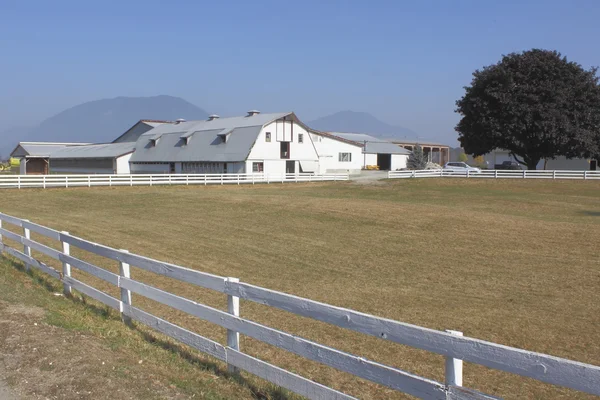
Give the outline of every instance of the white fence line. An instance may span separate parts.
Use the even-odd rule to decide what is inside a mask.
[[[478,172],[461,171],[446,169],[433,169],[429,170],[412,170],[388,171],[388,178],[392,179],[413,178],[438,177],[461,178],[487,178],[498,179],[502,178],[515,179],[564,179],[587,180],[600,180],[600,171],[580,171],[558,170],[482,170]]]
[[[227,363],[232,374],[242,369],[311,399],[352,399],[353,397],[322,385],[243,353],[239,346],[239,334],[245,335],[303,357],[405,393],[424,399],[488,399],[492,397],[462,387],[462,360],[600,396],[600,367],[466,337],[455,331],[444,332],[416,326],[310,300],[241,282],[237,279],[218,276],[155,260],[95,243],[24,220],[0,213],[0,249],[29,265],[62,281],[66,292],[74,289],[103,303],[121,313],[124,322],[137,321]],[[372,336],[436,353],[446,357],[446,383],[441,383],[313,342],[241,317],[239,311],[239,298],[276,308]],[[129,265],[226,294],[228,298],[228,311],[219,310],[176,295],[135,280],[131,277]],[[228,332],[226,345],[204,337],[155,316],[132,305],[132,292],[141,295],[225,328]],[[120,262],[119,275],[69,255],[69,245]],[[70,276],[70,268],[79,269],[121,288],[120,300]],[[33,251],[42,252],[70,267],[59,271],[6,244],[3,240],[11,240]],[[7,229],[6,223],[61,242],[61,252]]]
[[[105,186],[144,186],[167,185],[208,185],[278,183],[320,182],[325,181],[349,181],[349,174],[309,174],[305,173],[291,174],[256,174],[174,174],[170,175],[164,174],[155,175],[147,174],[113,175],[14,175],[0,176],[0,188],[59,188]]]

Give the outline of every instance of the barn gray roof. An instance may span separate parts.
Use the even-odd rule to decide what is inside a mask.
[[[394,154],[409,155],[411,152],[385,139],[374,137],[366,134],[354,133],[328,132],[332,135],[361,144],[366,144],[363,152],[369,154]]]
[[[51,159],[91,158],[116,158],[123,155],[131,153],[135,150],[135,142],[124,142],[122,143],[100,144],[77,146],[69,146],[58,150],[49,155]]]
[[[11,156],[16,158],[23,157],[42,157],[40,158],[48,157],[55,152],[70,146],[76,146],[85,145],[85,143],[65,143],[43,142],[20,142],[16,147],[11,153]]]
[[[219,118],[211,120],[191,121],[161,125],[141,135],[136,144],[136,148],[130,162],[192,162],[196,161],[217,162],[233,162],[246,160],[263,126],[293,113],[286,113],[260,114],[251,116],[224,118]]]
[[[387,138],[384,140],[387,140],[391,142],[396,144],[407,145],[417,145],[415,144],[430,146],[451,147],[449,145],[440,143],[440,142],[431,141],[423,139],[417,139],[395,138]]]

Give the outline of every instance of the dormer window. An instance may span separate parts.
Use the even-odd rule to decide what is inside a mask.
[[[225,130],[224,128],[221,132],[216,135],[221,138],[221,143],[227,143],[229,137],[233,129],[227,128]]]
[[[183,141],[184,145],[188,145],[189,144],[191,140],[193,135],[196,132],[186,132],[180,136],[180,139]]]
[[[155,147],[158,143],[162,135],[163,134],[156,134],[150,138],[150,143],[152,147]]]

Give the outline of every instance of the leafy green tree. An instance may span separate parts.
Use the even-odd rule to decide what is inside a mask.
[[[413,150],[407,161],[407,168],[415,170],[422,170],[426,168],[428,160],[423,151],[422,147],[417,144],[413,149]]]
[[[464,153],[460,153],[458,157],[458,161],[463,162],[465,162],[465,164],[468,160],[468,155],[463,152]]]
[[[552,159],[562,155],[568,158],[589,157],[600,153],[600,87],[596,67],[586,71],[579,64],[569,61],[556,51],[534,49],[520,53],[514,53],[504,56],[500,62],[474,72],[471,85],[465,87],[466,93],[457,103],[457,111],[462,117],[455,129],[459,134],[459,141],[466,152],[475,156],[482,155],[498,148],[508,150],[515,160],[534,170],[541,159]]]

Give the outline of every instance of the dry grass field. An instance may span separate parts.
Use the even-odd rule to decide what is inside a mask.
[[[374,185],[357,185],[352,183],[268,185],[233,187],[175,187],[111,188],[3,191],[2,212],[24,218],[101,243],[214,274],[236,277],[249,283],[430,328],[461,330],[467,336],[600,365],[600,182],[567,181],[424,179],[388,181]],[[365,357],[443,382],[443,358],[242,300],[241,316]],[[240,345],[245,352],[364,399],[405,398],[400,394],[300,358],[243,336]],[[582,394],[471,364],[465,364],[465,386],[506,398],[592,398]],[[226,307],[226,296],[132,268],[134,278],[222,309]],[[199,333],[224,342],[225,330],[135,295],[133,303]],[[287,397],[262,381],[244,374],[248,381],[238,389],[239,382],[224,377],[214,389],[225,397],[272,398]],[[178,388],[190,395],[200,390],[187,360],[165,363],[164,374],[177,374]],[[128,339],[121,345],[133,352],[146,347],[143,330],[136,337],[145,344],[134,345],[136,333],[122,331],[116,315],[111,330]],[[73,254],[117,272],[116,263],[80,251]],[[117,291],[78,271],[74,276],[116,295]],[[52,311],[63,321],[79,317],[68,312],[81,304]],[[88,323],[80,327],[95,336],[98,330]],[[120,347],[120,342],[112,339],[111,346]]]

